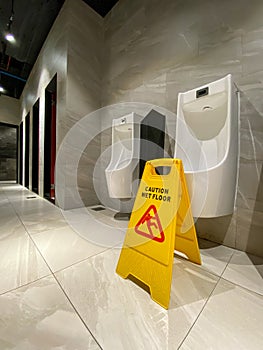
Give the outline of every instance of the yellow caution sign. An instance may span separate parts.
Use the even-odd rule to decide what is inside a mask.
[[[169,307],[174,250],[180,251],[188,257],[190,261],[201,264],[200,254],[190,204],[183,168],[182,160],[166,158],[148,161],[146,164],[134,205],[122,250],[119,259],[116,271],[121,277],[126,278],[130,275],[142,282],[149,287],[152,299],[168,310]],[[170,167],[170,172],[166,175],[158,175],[156,171],[157,167]]]

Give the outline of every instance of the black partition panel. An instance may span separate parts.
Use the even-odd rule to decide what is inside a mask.
[[[44,139],[44,197],[50,201],[54,203],[55,201],[55,169],[56,147],[56,102],[57,80],[56,74],[45,90],[45,116]]]
[[[23,122],[21,122],[19,128],[19,184],[23,185]]]
[[[39,186],[38,188],[39,178],[39,100],[34,104],[33,108],[32,129],[32,181],[32,191],[38,194],[39,192]]]
[[[144,168],[146,161],[154,159],[163,158],[164,156],[165,127],[165,116],[154,110],[151,110],[145,117],[141,122],[140,141],[140,157],[139,174],[139,178],[141,178],[143,173]]]
[[[30,116],[29,112],[26,116],[25,121],[25,179],[24,186],[28,188],[29,188],[29,162],[30,144]]]
[[[44,138],[44,197],[48,199],[50,198],[50,165],[51,143],[51,97],[50,93],[46,90],[45,97],[45,117]]]

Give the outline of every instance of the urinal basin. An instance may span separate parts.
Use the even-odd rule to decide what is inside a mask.
[[[132,157],[132,140],[130,140],[124,139],[126,140],[119,141],[112,146],[112,155],[110,163],[107,168],[106,171],[111,170],[113,170],[122,166],[123,162],[128,162],[127,164],[131,161]]]
[[[184,116],[185,121],[190,131],[197,139],[202,140],[209,140],[215,138],[220,132],[224,126],[226,121],[227,113],[227,96],[226,92],[222,92],[211,95],[205,96],[188,103],[184,104],[182,108]]]
[[[123,133],[123,137],[128,138],[130,138],[130,136],[132,132],[132,124],[130,123],[128,123],[126,124],[115,125],[115,127],[114,125],[115,131]],[[127,135],[124,135],[125,134]]]
[[[133,180],[138,172],[137,168],[139,157],[139,144],[138,140],[140,133],[139,124],[140,116],[133,112],[118,119],[113,119],[112,128],[112,136],[111,159],[109,164],[105,170],[107,185],[110,197],[123,199],[126,198],[131,198],[134,196],[133,189]]]
[[[185,174],[187,185],[191,200],[191,208],[193,216],[197,218],[200,217],[204,217],[208,218],[228,215],[232,213],[235,200],[236,191],[234,190],[236,186],[236,175],[233,176],[233,170],[231,165],[236,163],[236,158],[235,160],[233,156],[225,161],[222,166],[218,166],[206,171],[202,171],[196,172],[186,171]]]
[[[126,160],[121,163],[118,168],[116,168],[113,170],[106,170],[105,175],[106,173],[106,179],[110,198],[129,198],[133,197],[132,189],[133,187],[133,171],[137,164],[137,160]]]
[[[231,73],[223,78],[205,85],[179,94],[178,97],[176,131],[176,137],[175,158],[179,158],[183,161],[185,173],[191,204],[193,216],[196,217],[210,218],[233,214],[235,204],[238,162],[239,138],[238,130],[239,112],[240,108],[238,91],[232,79]]]

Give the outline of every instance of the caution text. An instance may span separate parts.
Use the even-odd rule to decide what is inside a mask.
[[[145,188],[145,192],[142,192],[142,197],[160,201],[165,201],[170,202],[171,198],[168,194],[169,194],[169,189],[165,188],[154,187],[150,187],[146,186]]]

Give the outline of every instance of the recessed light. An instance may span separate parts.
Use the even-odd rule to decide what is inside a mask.
[[[14,41],[15,43],[15,39],[13,34],[12,33],[8,33],[5,35],[5,39],[8,41],[13,43]]]

